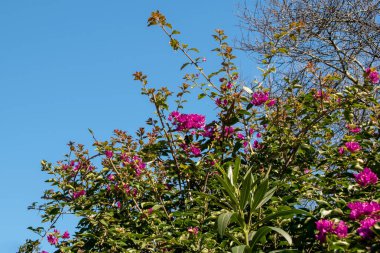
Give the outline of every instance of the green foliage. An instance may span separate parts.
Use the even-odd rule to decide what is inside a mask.
[[[369,229],[370,236],[364,240],[358,233],[361,220],[351,220],[347,204],[354,201],[376,201],[380,199],[377,182],[363,186],[355,182],[353,175],[368,167],[379,174],[380,160],[378,87],[365,77],[363,82],[337,90],[335,85],[340,79],[339,74],[312,72],[316,80],[320,80],[320,85],[310,89],[298,80],[284,79],[285,86],[281,96],[275,96],[267,82],[271,75],[276,75],[274,67],[263,67],[263,84],[242,85],[233,62],[234,56],[222,29],[213,36],[218,46],[213,50],[221,59],[221,68],[208,75],[203,71],[201,58],[190,55],[199,52],[174,38],[179,34],[157,10],[148,20],[148,26],[159,26],[168,37],[172,48],[181,51],[189,61],[181,67],[194,66],[197,74],[187,72],[177,94],[166,87],[155,89],[149,87],[148,77],[141,72],[136,72],[133,77],[142,84],[141,93],[154,105],[155,116],[147,120],[147,125],[132,135],[118,129],[110,140],[100,142],[91,130],[94,151],[87,150],[82,144],[69,143],[69,151],[63,160],[53,164],[42,160],[42,170],[52,176],[46,182],[51,186],[43,195],[41,204],[31,204],[30,209],[40,210],[43,227],[28,228],[39,236],[39,240],[28,240],[18,252],[38,252],[41,240],[47,240],[56,247],[56,252],[290,252],[378,251],[380,227],[375,224]],[[191,95],[189,87],[198,87],[201,91],[197,99],[210,99],[216,103],[217,109],[212,122],[200,115],[181,113],[186,103],[186,96]],[[70,238],[57,230],[57,220],[68,214],[77,216],[79,220],[75,231],[70,231]],[[325,233],[326,239],[316,240],[316,220],[329,219],[334,227]],[[292,24],[293,29],[277,36],[296,40],[299,24]],[[342,235],[334,232],[339,221],[346,221],[349,233]],[[362,148],[354,151],[348,149],[346,142],[358,142]],[[286,50],[278,48],[272,54],[287,54]],[[351,130],[360,126],[360,132]]]

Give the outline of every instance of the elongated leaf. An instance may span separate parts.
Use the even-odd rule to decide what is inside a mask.
[[[260,219],[259,223],[263,223],[269,221],[270,221],[279,217],[281,217],[291,215],[301,214],[313,217],[309,212],[299,209],[293,209],[289,210],[279,211],[278,212],[271,214],[267,216],[261,220]]]
[[[251,210],[255,210],[258,206],[261,201],[262,201],[264,197],[267,192],[268,184],[268,179],[264,179],[262,183],[258,186],[253,196],[252,196],[250,204]]]
[[[275,187],[271,189],[272,190],[267,191],[263,198],[257,206],[256,208],[259,208],[269,201],[272,197],[274,193],[277,188],[278,187]]]
[[[282,249],[278,250],[271,251],[268,253],[277,253],[282,252],[280,253],[285,253],[300,252],[296,249]]]
[[[277,227],[268,227],[272,230],[278,233],[284,237],[287,241],[290,244],[288,245],[292,245],[292,239],[288,233],[282,229]]]
[[[229,179],[232,186],[235,186],[234,178],[234,174],[232,166],[229,166],[227,174],[228,179]]]
[[[231,249],[232,251],[232,253],[244,253],[248,252],[249,248],[248,246],[244,245],[238,245],[240,246],[236,246]]]
[[[250,243],[251,248],[255,248],[255,246],[260,240],[263,236],[267,236],[265,235],[267,234],[272,230],[269,227],[265,226],[257,230],[252,239],[251,244]]]
[[[251,191],[252,187],[252,182],[251,177],[250,175],[246,177],[243,182],[242,187],[240,198],[240,206],[241,210],[245,210],[243,209],[245,208],[247,203],[250,196]]]
[[[217,229],[220,236],[223,237],[226,229],[228,225],[230,222],[231,218],[234,214],[235,213],[228,212],[220,215],[219,216],[217,220]]]
[[[239,157],[237,158],[236,158],[234,166],[233,177],[233,184],[236,185],[237,183],[238,178],[240,170],[241,163],[241,159]]]
[[[219,176],[216,176],[217,180],[222,184],[223,188],[222,188],[225,193],[230,197],[232,203],[231,203],[234,207],[235,209],[238,206],[239,202],[237,197],[232,186],[231,186],[229,181],[225,180]]]

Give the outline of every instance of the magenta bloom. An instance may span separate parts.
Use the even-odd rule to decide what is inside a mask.
[[[268,107],[271,107],[275,105],[276,104],[276,100],[274,99],[273,99],[269,100],[269,102],[267,104]]]
[[[188,232],[192,234],[197,235],[199,231],[199,228],[197,227],[189,227],[188,230]]]
[[[236,135],[238,139],[244,140],[245,138],[245,136],[241,133],[237,133],[237,135]]]
[[[192,129],[192,128],[197,129],[204,128],[205,126],[205,117],[204,115],[194,114],[180,114],[179,112],[175,111],[170,114],[168,119],[172,121],[173,124],[177,126],[176,130],[181,131]]]
[[[129,164],[133,169],[134,167],[137,176],[140,176],[143,171],[146,167],[146,163],[144,163],[140,157],[136,155],[135,155],[132,157],[127,156],[126,154],[122,154],[122,157],[124,164]]]
[[[268,92],[256,91],[258,92],[255,92],[252,96],[251,104],[256,105],[254,106],[259,106],[263,104],[269,99],[269,95]]]
[[[70,237],[70,235],[68,231],[65,231],[63,235],[62,236],[63,239],[69,239]]]
[[[230,126],[226,126],[224,129],[224,135],[225,137],[229,137],[232,136],[235,130],[234,127]]]
[[[375,185],[378,181],[378,178],[376,174],[369,168],[364,168],[363,171],[357,174],[354,174],[355,179],[356,181],[359,185],[364,187],[371,184]]]
[[[356,126],[346,125],[346,126],[349,131],[349,132],[354,133],[359,133],[361,130],[361,128]]]
[[[190,152],[195,156],[200,156],[201,154],[201,150],[197,147],[195,145],[191,144],[190,148]]]
[[[343,238],[347,237],[348,229],[348,228],[344,221],[340,221],[338,224],[338,225],[335,226],[333,230],[333,234],[334,232],[339,238]]]
[[[361,226],[359,227],[357,231],[360,236],[367,239],[367,238],[371,238],[374,234],[371,230],[370,228],[374,226],[378,221],[377,219],[371,218],[367,218],[361,221],[360,222]]]
[[[374,215],[380,211],[380,204],[374,201],[368,202],[361,202],[357,201],[355,202],[351,202],[347,204],[347,206],[350,210],[351,208],[350,218],[353,220],[360,218],[362,215],[369,216]]]
[[[223,99],[223,100],[219,98],[217,98],[215,102],[217,106],[222,107],[223,107],[227,106],[228,102],[226,99]]]
[[[324,243],[326,240],[326,236],[329,232],[330,233],[336,234],[339,238],[343,238],[347,237],[348,229],[348,228],[344,221],[341,221],[337,224],[330,220],[322,219],[316,222],[316,227],[319,232],[318,233],[315,238]]]
[[[113,156],[113,152],[108,150],[107,151],[106,149],[105,154],[107,158],[112,158]]]
[[[73,194],[73,198],[76,199],[82,196],[86,195],[86,191],[85,190],[81,190],[81,191],[74,192]]]
[[[374,84],[378,84],[380,80],[380,78],[379,74],[375,69],[371,68],[367,68],[366,71],[366,75],[370,82]]]
[[[316,239],[322,242],[325,242],[326,240],[326,234],[332,232],[333,224],[333,222],[329,220],[323,219],[320,220],[316,222],[316,227],[319,232],[318,233],[316,236]]]
[[[341,147],[338,149],[338,153],[341,155],[345,154],[344,153],[344,149],[345,148]]]
[[[353,153],[361,149],[361,147],[359,143],[357,142],[346,142],[345,145],[348,150]]]
[[[109,174],[111,175],[108,175],[107,179],[108,177],[108,180],[113,181],[115,179],[115,175],[113,174]]]
[[[42,251],[40,252],[42,253],[48,253],[48,252],[44,250]]]
[[[228,88],[226,89],[231,89],[233,87],[233,83],[229,82],[228,82],[226,87]]]
[[[58,243],[58,238],[51,234],[50,233],[47,237],[48,242],[52,245],[57,245]]]

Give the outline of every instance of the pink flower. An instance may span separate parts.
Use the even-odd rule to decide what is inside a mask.
[[[143,171],[146,167],[146,163],[144,163],[140,157],[136,155],[130,157],[125,154],[123,154],[122,157],[124,164],[128,164],[133,168],[135,169],[135,172],[137,176],[140,176]]]
[[[346,142],[345,145],[348,150],[353,153],[361,149],[361,147],[359,143],[357,142]]]
[[[371,218],[367,218],[361,221],[360,222],[361,226],[359,227],[357,231],[360,236],[364,238],[371,238],[374,234],[372,230],[370,228],[374,226],[379,220],[377,219]]]
[[[81,190],[81,191],[74,192],[73,194],[73,198],[76,199],[82,196],[86,195],[86,191],[85,190]]]
[[[115,175],[113,174],[109,174],[111,175],[108,175],[107,179],[108,177],[108,180],[113,181],[115,179]]]
[[[197,227],[189,227],[188,230],[188,232],[192,234],[197,235],[199,231],[199,228]]]
[[[344,221],[341,221],[337,224],[330,220],[322,219],[316,222],[316,227],[319,232],[318,233],[315,238],[324,243],[326,240],[326,236],[329,232],[330,233],[336,234],[339,238],[343,238],[347,237],[348,229],[348,228]]]
[[[222,107],[223,107],[227,106],[228,102],[226,99],[223,100],[219,98],[217,98],[215,102],[217,106]]]
[[[316,234],[316,239],[322,242],[325,242],[326,240],[326,234],[330,232],[332,232],[333,222],[329,220],[323,219],[322,219],[316,222],[316,229],[319,231],[317,235]]]
[[[256,91],[258,92],[255,92],[252,96],[252,101],[250,103],[256,106],[259,106],[263,104],[268,100],[269,96],[268,92]]]
[[[182,131],[192,129],[192,128],[197,129],[204,128],[205,126],[205,116],[197,114],[179,114],[181,113],[175,111],[170,114],[169,118],[172,122],[177,127],[176,130],[178,131]]]
[[[306,168],[305,170],[304,168],[304,173],[307,174],[311,172],[311,169]]]
[[[268,101],[267,106],[270,107],[274,106],[276,104],[276,100],[274,99],[272,99]]]
[[[113,156],[113,152],[108,150],[107,151],[106,149],[105,154],[107,158],[112,158]]]
[[[374,201],[368,202],[361,202],[357,201],[355,202],[351,202],[347,204],[347,207],[352,210],[351,211],[350,214],[350,218],[353,220],[360,218],[362,215],[369,216],[377,214],[380,210],[380,204]]]
[[[360,129],[362,128],[354,126],[350,125],[346,125],[346,127],[349,131],[349,132],[354,133],[358,133],[362,130]]]
[[[231,137],[229,136],[233,135],[234,131],[235,131],[234,127],[230,126],[226,126],[224,129],[224,136],[227,137]]]
[[[344,153],[344,147],[341,147],[338,149],[338,153],[341,155],[345,154]]]
[[[233,87],[233,83],[229,82],[228,82],[226,87],[228,88],[226,89],[231,89]]]
[[[237,133],[237,135],[236,135],[238,139],[244,140],[245,138],[245,136],[241,133]]]
[[[58,238],[53,235],[54,234],[49,234],[47,237],[48,242],[52,245],[57,245],[58,243]]]
[[[378,179],[377,175],[369,168],[364,168],[363,171],[357,174],[354,174],[355,179],[356,181],[359,185],[364,187],[368,185],[373,184],[373,185],[377,183]]]
[[[202,62],[206,62],[207,61],[206,57],[203,57]]]
[[[315,91],[317,92],[313,95],[315,99],[320,99],[322,98],[324,100],[329,100],[329,96],[326,92],[319,90],[320,91]]]
[[[190,152],[195,156],[200,156],[201,154],[201,150],[197,147],[195,145],[191,144],[190,147]]]
[[[378,72],[373,68],[367,68],[366,71],[366,76],[369,80],[370,82],[374,84],[378,84],[380,80],[380,77]]]
[[[42,253],[48,253],[48,252],[44,250],[42,251],[40,252]]]
[[[347,237],[348,229],[348,228],[344,221],[340,221],[337,226],[334,227],[333,232],[335,234],[340,238],[344,238]]]
[[[65,231],[63,235],[62,236],[63,239],[69,239],[70,237],[70,235],[68,231]]]

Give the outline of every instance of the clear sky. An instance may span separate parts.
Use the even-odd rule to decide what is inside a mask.
[[[121,129],[133,133],[153,113],[153,108],[139,92],[139,84],[133,81],[131,74],[139,69],[149,75],[152,85],[174,87],[179,85],[185,72],[178,70],[186,58],[169,48],[168,40],[157,27],[150,28],[146,27],[146,20],[151,12],[158,9],[165,14],[174,27],[182,32],[181,40],[201,50],[201,55],[209,59],[204,64],[206,69],[218,66],[210,49],[216,46],[211,36],[215,28],[222,28],[229,34],[232,42],[241,36],[236,15],[238,0],[147,1],[117,0],[0,0],[0,11],[0,169],[2,174],[0,188],[0,252],[15,252],[25,239],[33,235],[25,227],[38,224],[39,219],[37,213],[27,210],[27,206],[34,201],[38,201],[43,192],[49,186],[43,182],[48,177],[40,171],[40,161],[44,159],[53,162],[62,159],[67,150],[66,143],[71,140],[88,145],[92,139],[87,129],[91,127],[98,139],[107,139],[114,129]],[[237,53],[239,59],[235,62],[247,77],[253,77],[257,67],[242,53]],[[193,103],[192,108],[194,112],[212,110],[212,107],[204,108],[201,103]]]

